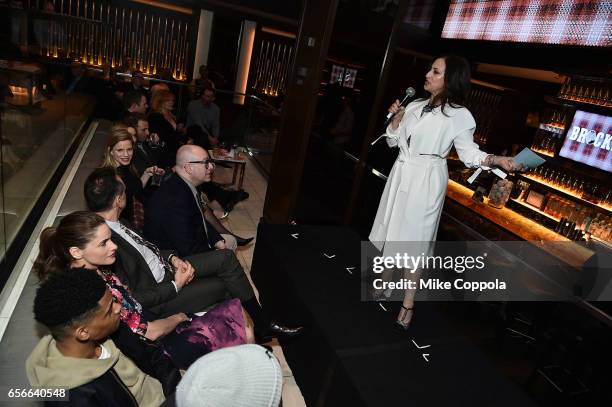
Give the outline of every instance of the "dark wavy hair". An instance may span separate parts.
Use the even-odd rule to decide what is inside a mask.
[[[444,59],[446,65],[444,79],[444,88],[433,100],[434,105],[441,104],[441,110],[444,114],[444,108],[448,105],[454,108],[463,106],[469,94],[470,88],[471,70],[470,65],[465,58],[453,55],[439,56],[433,60]]]
[[[34,263],[33,268],[39,279],[44,280],[51,274],[64,271],[70,268],[71,264],[74,260],[69,251],[70,247],[77,247],[82,249],[94,238],[97,227],[105,223],[104,219],[95,213],[86,211],[77,211],[69,214],[62,219],[57,227],[49,227],[43,230],[40,237],[39,253]]]

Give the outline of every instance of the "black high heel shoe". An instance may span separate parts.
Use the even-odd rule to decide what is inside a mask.
[[[253,242],[254,237],[244,238],[234,235],[235,239],[236,237],[237,245],[240,247],[248,245],[252,240]]]
[[[401,306],[402,310],[401,310],[397,320],[395,320],[395,327],[400,329],[404,331],[408,331],[413,315],[413,308],[407,308],[402,305]]]

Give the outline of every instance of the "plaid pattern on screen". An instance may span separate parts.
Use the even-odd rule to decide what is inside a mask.
[[[335,64],[332,66],[332,70],[329,83],[332,84],[338,83],[342,83],[344,75],[345,69],[345,68]]]
[[[357,74],[357,70],[355,69],[346,68],[346,72],[344,77],[343,86],[349,88],[353,88],[355,83],[355,81]]]
[[[452,0],[449,9],[442,34],[442,38],[520,42],[528,42],[554,44],[600,46],[612,46],[612,1],[608,0],[528,0]]]
[[[559,155],[612,173],[612,140],[612,117],[590,113],[578,110],[575,115],[569,128],[563,145],[560,151]],[[574,127],[584,128],[595,131],[596,134],[603,133],[603,138],[594,139],[587,137],[589,144],[569,139],[573,131]]]

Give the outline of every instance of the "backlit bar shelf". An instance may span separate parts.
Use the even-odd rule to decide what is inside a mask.
[[[540,129],[550,132],[558,134],[562,134],[565,132],[565,128],[561,126],[557,126],[552,124],[541,123],[539,126]]]
[[[603,209],[612,214],[612,208],[604,205],[594,203],[583,198],[577,195],[573,192],[566,189],[545,181],[526,174],[520,174],[521,177],[537,183],[543,185],[547,187],[570,197],[570,198],[575,199],[592,206]]]
[[[531,146],[531,150],[532,150],[537,153],[548,157],[554,158],[554,154],[553,153],[542,150],[532,147]]]
[[[559,99],[566,101],[574,102],[578,102],[583,104],[596,106],[601,107],[612,107],[612,103],[606,100],[596,101],[582,97],[574,97],[562,96],[558,96]]]
[[[519,200],[514,198],[511,198],[510,200],[520,205],[529,209],[546,217],[557,222],[560,222],[560,218],[555,217],[537,208]]]

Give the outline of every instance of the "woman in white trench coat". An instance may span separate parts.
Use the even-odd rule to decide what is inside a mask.
[[[386,130],[387,143],[391,147],[399,147],[400,152],[388,178],[369,238],[387,256],[393,256],[399,250],[386,247],[386,242],[423,242],[416,253],[409,253],[416,256],[420,255],[424,247],[435,240],[445,197],[448,179],[446,159],[453,144],[460,159],[468,167],[486,167],[497,166],[509,171],[520,169],[510,157],[493,156],[481,151],[473,139],[475,121],[469,110],[462,106],[469,90],[470,78],[469,65],[465,59],[453,55],[435,59],[425,78],[424,89],[430,94],[429,98],[412,102],[404,109],[397,100],[388,110],[395,115]],[[402,328],[407,329],[411,320],[415,290],[406,290],[402,307],[396,321]],[[411,243],[410,248],[417,250]]]

